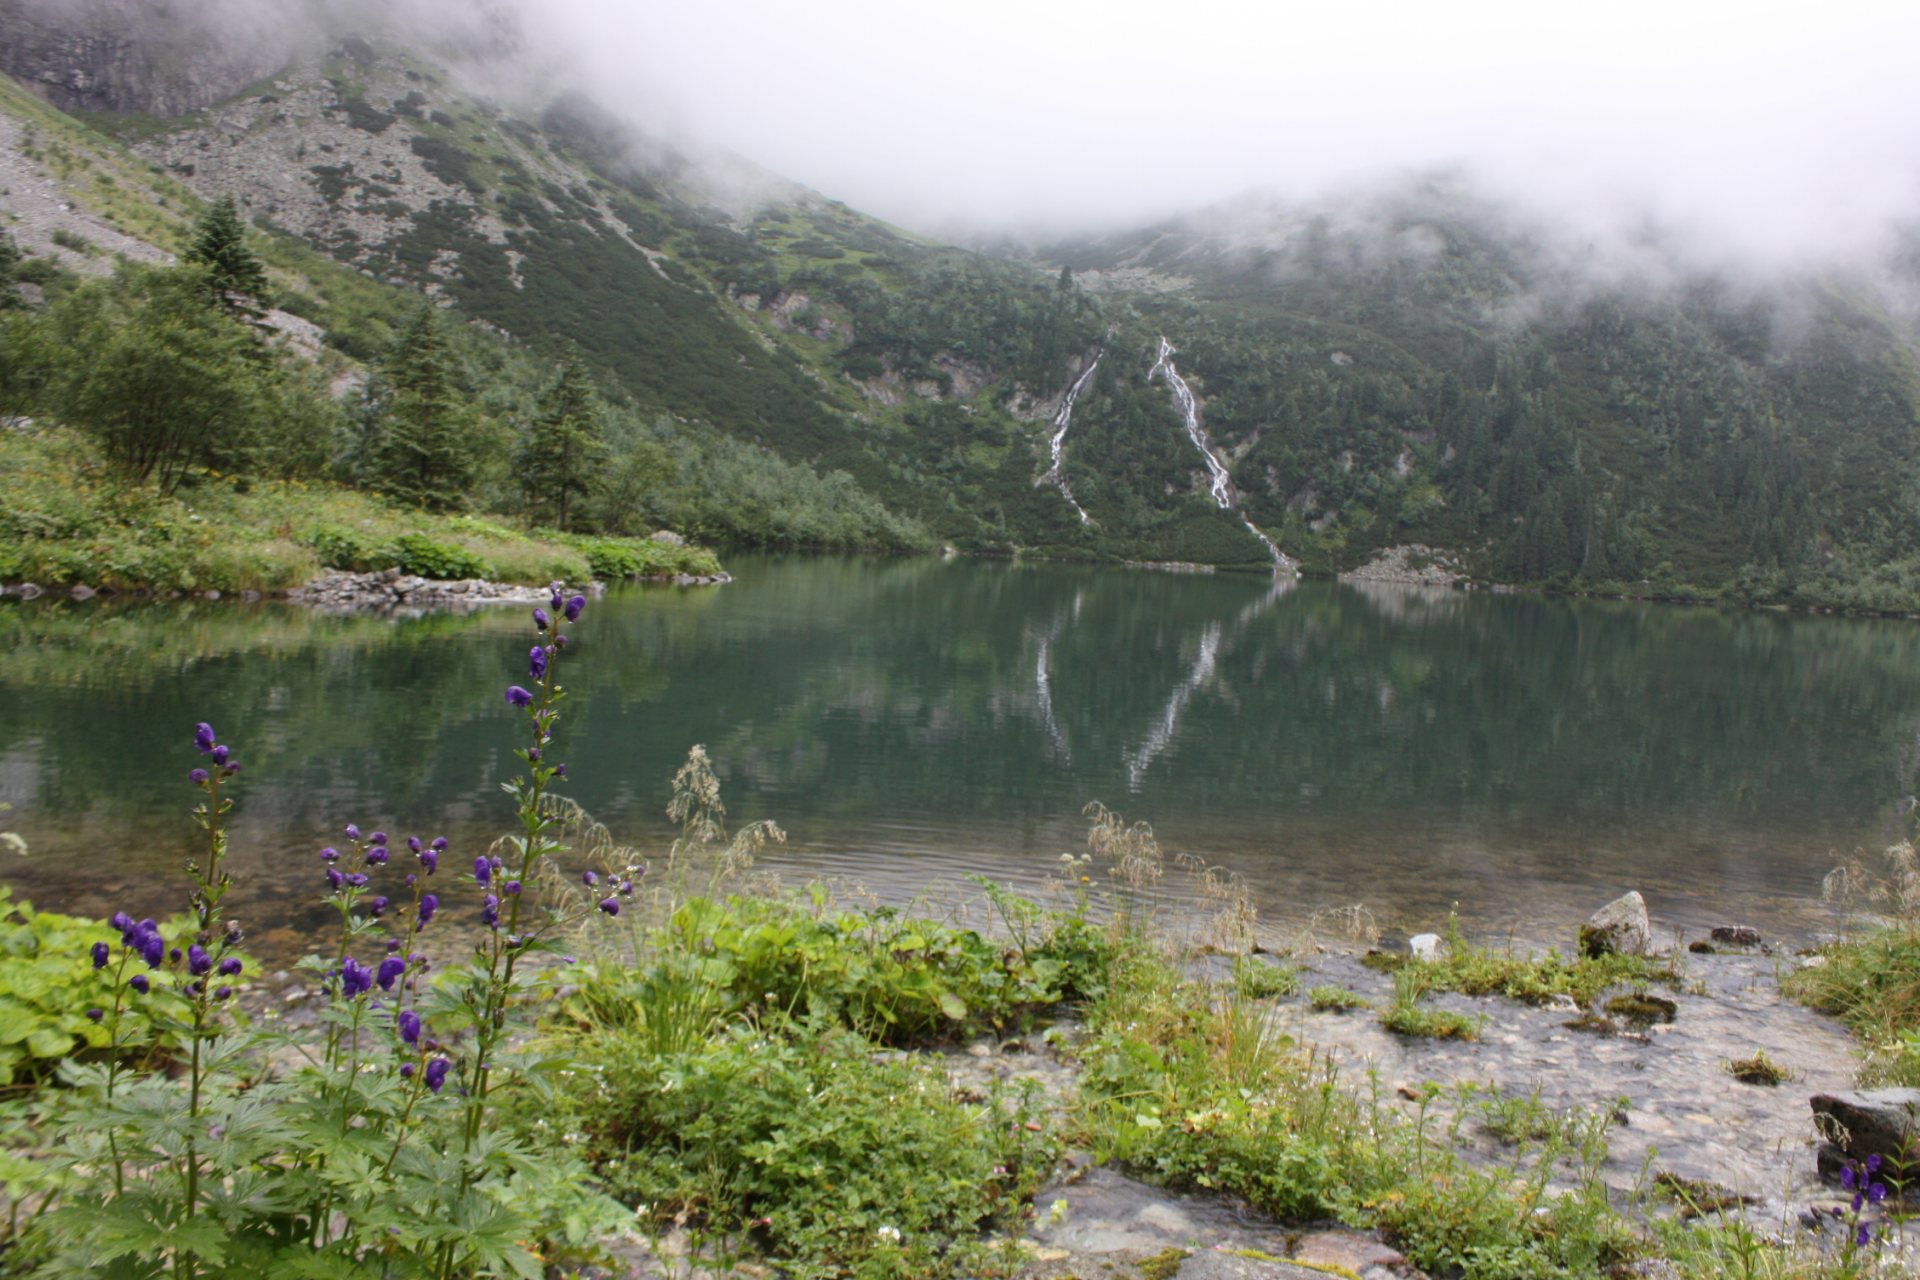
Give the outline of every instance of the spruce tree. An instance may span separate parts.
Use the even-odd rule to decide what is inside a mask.
[[[567,530],[577,499],[588,497],[597,485],[605,459],[605,443],[590,375],[576,352],[571,352],[564,363],[559,379],[541,400],[537,416],[524,432],[516,458],[521,487],[530,511],[539,519],[551,518],[556,528]]]
[[[262,312],[257,304],[265,298],[268,286],[262,262],[245,243],[245,232],[233,197],[228,194],[215,202],[197,224],[191,244],[183,260],[206,267],[213,301],[235,319],[257,320]]]
[[[472,414],[454,384],[451,360],[440,331],[436,308],[423,304],[381,369],[386,394],[375,420],[377,434],[372,453],[374,487],[397,499],[429,508],[448,509],[462,505],[473,467],[468,441],[474,424]]]

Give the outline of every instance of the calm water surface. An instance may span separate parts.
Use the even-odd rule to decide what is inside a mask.
[[[1320,907],[1363,901],[1389,927],[1434,928],[1455,902],[1470,930],[1550,943],[1617,891],[1641,888],[1660,920],[1691,927],[1742,921],[1796,937],[1833,923],[1817,888],[1836,851],[1885,843],[1912,782],[1920,717],[1920,627],[1909,623],[1389,589],[1045,565],[734,556],[726,588],[627,588],[592,606],[568,655],[566,746],[574,797],[631,843],[665,846],[667,781],[693,742],[715,757],[732,821],[775,818],[792,839],[763,864],[790,880],[843,875],[898,901],[977,872],[1034,888],[1083,845],[1088,800],[1153,823],[1165,847],[1243,872],[1271,925],[1298,924]],[[325,617],[280,605],[43,603],[0,606],[0,797],[32,851],[0,872],[39,906],[102,914],[162,907],[192,844],[191,725],[208,718],[247,764],[233,843],[245,914],[265,949],[291,950],[318,927],[316,851],[345,825],[450,836],[470,850],[504,828],[513,720],[500,691],[521,673],[528,632],[522,608],[401,620]]]

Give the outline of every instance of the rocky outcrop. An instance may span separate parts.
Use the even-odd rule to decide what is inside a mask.
[[[207,107],[281,68],[294,53],[300,32],[287,20],[286,7],[213,0],[0,0],[0,68],[62,109],[177,116]]]
[[[1385,548],[1366,564],[1340,575],[1342,580],[1353,582],[1379,582],[1431,586],[1452,586],[1464,576],[1446,552],[1419,543]]]

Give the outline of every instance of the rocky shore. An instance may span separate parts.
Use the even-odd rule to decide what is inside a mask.
[[[1446,552],[1420,544],[1409,544],[1384,549],[1366,564],[1340,575],[1341,581],[1367,583],[1386,583],[1427,586],[1450,587],[1464,579],[1464,574]]]
[[[216,589],[193,593],[194,598],[215,601],[228,598],[250,603],[271,597],[329,612],[465,611],[491,604],[539,603],[547,598],[549,588],[479,579],[441,580],[406,574],[398,569],[363,573],[329,570],[284,594],[253,590],[225,594]],[[0,585],[0,598],[11,596],[27,601],[60,596],[82,601],[123,593],[82,585],[51,587],[26,582]],[[710,575],[680,574],[642,577],[635,580],[683,586],[721,585],[732,581],[731,575],[723,572]],[[593,596],[604,595],[605,583],[593,582],[582,588]],[[163,593],[177,599],[183,592]]]

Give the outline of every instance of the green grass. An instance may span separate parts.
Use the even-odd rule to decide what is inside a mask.
[[[619,552],[662,572],[711,573],[717,566],[707,550],[617,539],[582,540],[537,536],[485,518],[429,514],[400,508],[370,495],[328,484],[208,477],[171,495],[118,481],[91,445],[70,431],[0,432],[0,581],[153,590],[282,591],[301,584],[325,567],[368,569],[399,566],[415,573],[445,566],[456,571],[438,576],[479,576],[514,582],[585,581]]]
[[[1788,974],[1782,985],[1789,995],[1822,1012],[1841,1018],[1862,1040],[1865,1054],[1860,1076],[1864,1084],[1920,1087],[1920,931],[1898,925],[1872,928],[1831,943],[1817,952],[1817,963]]]
[[[1369,1001],[1358,993],[1337,985],[1328,984],[1313,987],[1308,993],[1308,1001],[1311,1008],[1317,1011],[1343,1013],[1369,1007]]]

